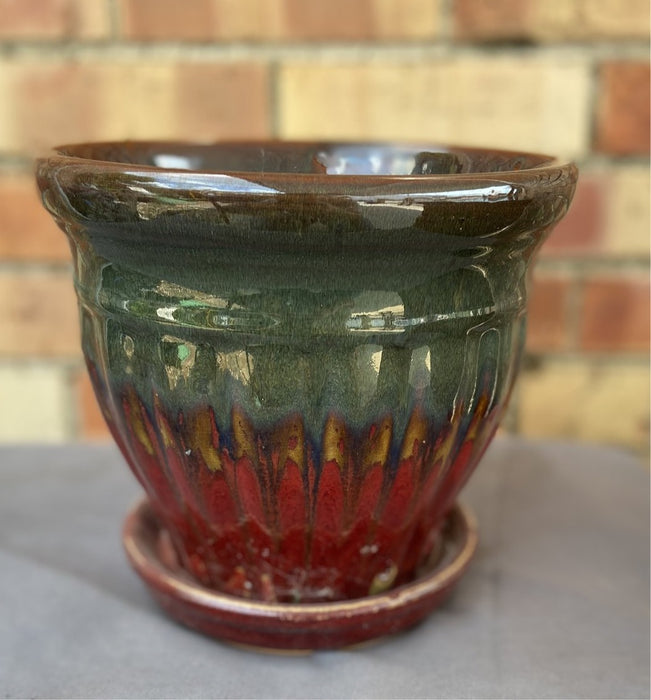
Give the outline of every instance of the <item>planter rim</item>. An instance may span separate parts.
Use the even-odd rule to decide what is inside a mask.
[[[71,144],[56,147],[36,161],[38,172],[65,171],[88,182],[94,178],[110,177],[115,185],[132,183],[139,180],[164,184],[165,188],[199,192],[207,190],[227,192],[234,195],[312,194],[347,195],[417,193],[424,196],[431,194],[438,198],[445,193],[452,199],[464,199],[469,190],[476,193],[470,198],[517,199],[518,195],[507,188],[513,186],[525,189],[519,195],[530,199],[539,191],[571,187],[577,179],[577,168],[573,162],[552,156],[524,151],[427,143],[388,141],[311,141],[271,140],[223,140],[209,144],[186,141],[112,141]],[[402,154],[413,157],[421,153],[445,155],[464,160],[472,169],[466,171],[422,174],[381,172],[373,173],[306,172],[294,169],[268,170],[245,168],[163,167],[146,161],[147,157],[159,157],[167,151],[169,163],[211,151],[252,151],[265,148],[305,154],[337,156],[354,150],[367,156],[373,151],[389,156]],[[119,155],[132,152],[134,163]],[[493,167],[482,167],[482,163],[493,163]],[[472,168],[474,161],[480,166]],[[488,188],[484,193],[476,192]]]

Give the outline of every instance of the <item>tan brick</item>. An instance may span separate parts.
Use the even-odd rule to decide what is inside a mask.
[[[586,40],[594,39],[649,39],[649,4],[647,0],[626,0],[625,8],[620,0],[537,0],[533,18],[534,32],[536,24],[539,28],[537,36],[544,39]]]
[[[56,367],[42,367],[2,365],[0,369],[0,442],[63,442],[71,437],[68,433],[66,417],[67,409],[66,377],[64,371]]]
[[[620,0],[454,0],[453,13],[455,32],[458,38],[489,41],[512,40],[552,41],[608,39],[645,39],[649,37],[649,5],[647,0],[627,0],[624,8]]]
[[[69,38],[97,39],[108,37],[110,30],[109,8],[107,0],[0,0],[0,38],[12,40],[34,39],[47,40]]]
[[[111,31],[111,27],[110,0],[76,0],[74,17],[76,25],[75,36],[85,39],[102,39],[109,38]]]
[[[75,374],[74,381],[74,391],[78,430],[78,438],[86,440],[109,440],[111,435],[98,404],[87,370],[83,369]]]
[[[614,61],[603,64],[600,70],[598,100],[596,120],[595,148],[599,151],[614,155],[643,155],[649,153],[651,120],[650,115],[650,68],[648,62]]]
[[[622,446],[646,452],[649,438],[649,391],[650,375],[648,364],[617,363],[601,364],[577,360],[564,362],[546,362],[536,369],[523,372],[519,379],[519,426],[522,433],[528,437],[579,440]]]
[[[617,352],[648,352],[649,347],[650,287],[648,274],[635,276],[618,274],[591,278],[586,281],[583,292],[583,301],[580,313],[581,324],[580,333],[581,347],[588,351]]]
[[[548,258],[587,256],[593,257],[602,253],[606,224],[606,210],[610,192],[610,180],[607,174],[598,173],[581,173],[573,200],[566,215],[555,228],[541,249],[541,257]]]
[[[33,175],[0,175],[0,260],[67,261],[71,257],[66,238],[53,221],[40,202]]]
[[[260,137],[269,134],[268,78],[267,69],[261,65],[230,62],[219,64],[197,62],[177,64],[173,61],[84,61],[60,60],[49,62],[30,60],[6,60],[0,64],[0,151],[33,154],[41,152],[56,144],[89,140],[134,139],[202,139]]]
[[[533,279],[533,283],[528,302],[527,350],[534,353],[567,349],[569,344],[568,330],[570,306],[571,280],[565,276],[536,274]]]
[[[372,4],[374,11],[374,17],[375,37],[379,39],[424,39],[437,37],[442,28],[443,0],[376,0]]]
[[[214,23],[212,27],[213,38],[224,42],[241,40],[258,41],[270,41],[287,40],[291,34],[286,21],[283,0],[277,0],[273,3],[266,0],[213,0]]]
[[[190,3],[180,3],[176,0],[120,0],[121,30],[125,37],[148,41],[160,40],[227,41],[232,40],[293,41],[318,40],[359,41],[385,39],[418,39],[434,37],[439,30],[440,0],[330,0],[326,2],[319,0],[237,0],[194,0]]]
[[[141,61],[109,65],[104,63],[86,64],[83,69],[96,74],[98,81],[96,103],[100,112],[94,125],[90,125],[98,135],[87,140],[117,139],[163,139],[174,138],[176,125],[176,71],[174,62],[162,61],[155,63]],[[81,91],[73,98],[83,104],[84,95]],[[59,110],[54,105],[57,115]]]
[[[579,156],[587,150],[588,135],[589,69],[584,60],[567,58],[546,60],[524,57],[517,61],[504,57],[485,56],[481,59],[470,58],[444,59],[435,62],[371,63],[289,63],[281,67],[279,78],[280,135],[289,138],[327,137],[332,138],[432,140],[436,142],[458,142],[546,152],[568,156]]]
[[[611,171],[608,205],[606,216],[604,248],[610,254],[625,256],[649,256],[649,233],[651,229],[650,203],[651,181],[648,167],[630,166],[622,166]]]
[[[0,311],[0,356],[17,358],[22,357],[78,357],[80,353],[77,304],[70,276],[64,273],[34,272],[5,272],[0,273],[0,297],[3,301]]]

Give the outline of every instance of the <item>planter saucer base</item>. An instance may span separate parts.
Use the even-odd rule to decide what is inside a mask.
[[[435,560],[423,568],[413,581],[380,594],[349,600],[319,603],[274,603],[240,598],[207,588],[196,581],[180,568],[170,553],[168,538],[153,513],[147,500],[143,500],[126,517],[123,534],[123,543],[131,564],[162,608],[175,620],[202,633],[250,649],[272,652],[305,652],[351,646],[397,633],[415,625],[442,602],[466,569],[477,547],[477,530],[474,518],[465,507],[455,505],[446,518],[443,528],[442,550]]]

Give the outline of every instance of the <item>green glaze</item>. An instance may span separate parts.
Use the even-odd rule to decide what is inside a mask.
[[[404,416],[417,397],[438,420],[446,420],[455,399],[470,402],[476,377],[485,366],[495,370],[493,397],[498,402],[508,391],[522,338],[526,265],[548,228],[566,211],[575,176],[573,169],[543,160],[537,169],[447,176],[336,175],[266,172],[227,176],[93,162],[89,157],[151,160],[171,147],[135,145],[126,158],[117,144],[41,161],[39,175],[46,205],[63,224],[76,247],[76,282],[82,309],[85,351],[95,364],[105,367],[107,385],[117,386],[128,378],[144,397],[154,388],[173,405],[186,407],[205,400],[216,409],[221,425],[228,425],[233,396],[259,421],[272,423],[293,410],[307,416],[311,434],[318,435],[328,412],[335,408],[355,424],[364,425],[385,410]],[[435,154],[447,172],[462,167],[522,165],[513,154],[468,151],[452,161],[450,153]],[[308,144],[296,149],[298,166],[276,146],[267,146],[275,167],[310,168],[313,160]],[[223,146],[222,161],[238,170],[239,163],[254,165],[258,146],[241,146],[239,159],[234,147]],[[219,165],[219,148],[213,148],[212,164]],[[357,162],[365,155],[358,147]]]

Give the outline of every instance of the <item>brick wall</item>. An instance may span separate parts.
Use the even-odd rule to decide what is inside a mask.
[[[425,139],[543,151],[576,159],[583,173],[572,210],[544,249],[533,285],[528,356],[505,428],[528,435],[591,440],[646,450],[649,420],[649,5],[643,0],[238,0],[0,0],[0,421],[0,441],[103,439],[108,435],[96,408],[80,357],[76,314],[65,240],[39,206],[31,175],[32,156],[59,142],[99,139],[148,138],[311,137]]]

